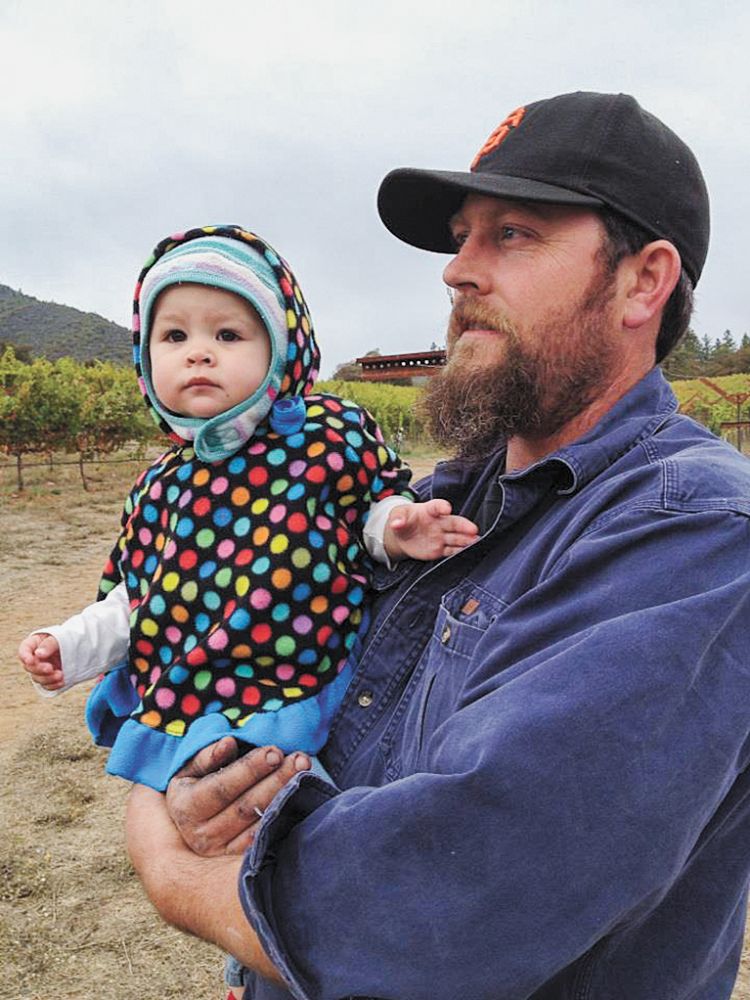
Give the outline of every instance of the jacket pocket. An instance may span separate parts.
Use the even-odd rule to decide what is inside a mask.
[[[487,630],[505,605],[502,601],[468,581],[445,595],[435,619],[431,635],[405,688],[381,741],[381,748],[390,778],[395,778],[417,770],[422,751],[436,727],[453,713],[460,702],[477,648],[487,634]]]

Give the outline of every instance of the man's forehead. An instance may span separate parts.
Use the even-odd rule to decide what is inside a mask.
[[[543,221],[554,221],[586,215],[598,215],[596,210],[586,207],[566,205],[547,202],[512,199],[476,194],[468,194],[460,207],[449,219],[449,227],[468,222],[475,217],[490,220],[513,215],[526,216]]]

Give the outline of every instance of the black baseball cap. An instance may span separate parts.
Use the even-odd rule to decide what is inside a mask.
[[[419,248],[441,252],[455,252],[448,223],[467,195],[472,193],[519,200],[612,209],[656,237],[673,242],[694,285],[701,274],[708,248],[710,226],[708,192],[695,155],[678,136],[629,95],[576,92],[538,101],[515,110],[495,129],[475,157],[469,173],[402,168],[391,171],[382,182],[378,195],[378,210],[385,225],[395,236]]]

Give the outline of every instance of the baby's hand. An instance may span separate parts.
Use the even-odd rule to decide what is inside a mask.
[[[59,645],[56,639],[48,633],[33,633],[23,640],[19,647],[18,654],[22,664],[35,682],[45,689],[51,691],[57,690],[63,687],[64,682]]]
[[[451,514],[451,504],[445,499],[434,499],[426,502],[403,504],[393,508],[388,518],[384,534],[384,545],[390,559],[405,557],[422,560],[431,560],[454,554],[477,540],[479,534],[477,526],[465,517]]]

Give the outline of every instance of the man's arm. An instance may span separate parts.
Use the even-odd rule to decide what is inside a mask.
[[[129,854],[149,898],[164,920],[182,930],[218,945],[259,974],[281,985],[284,981],[268,958],[244,915],[236,888],[242,859],[237,856],[201,858],[187,846],[169,817],[164,795],[144,786],[135,784],[129,796],[126,817],[126,835]]]
[[[282,985],[284,981],[266,955],[243,912],[237,889],[242,852],[253,842],[260,818],[278,792],[293,776],[310,767],[310,759],[302,752],[285,756],[275,747],[260,747],[238,758],[236,741],[226,738],[202,750],[173,779],[165,795],[139,784],[132,787],[126,814],[126,839],[128,851],[148,897],[165,921],[202,939],[216,943],[259,974]]]

